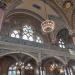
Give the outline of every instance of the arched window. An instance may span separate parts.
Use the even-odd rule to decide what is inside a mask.
[[[33,31],[31,27],[32,26],[25,25],[23,28],[23,32],[22,36],[23,34],[22,39],[26,40],[33,41]]]
[[[20,38],[19,33],[19,31],[17,30],[13,30],[11,34],[11,37],[18,38]]]
[[[60,48],[65,48],[65,44],[62,39],[59,39],[59,43],[58,41],[59,45]]]
[[[20,38],[24,40],[33,41],[37,42],[38,43],[43,43],[43,41],[41,37],[39,37],[41,36],[36,33],[35,35],[35,31],[33,31],[32,27],[29,25],[24,25],[21,30],[13,30],[10,36],[16,38]],[[19,36],[19,34],[20,34],[20,35]]]
[[[36,42],[40,43],[44,43],[43,42],[39,36],[36,36]]]
[[[69,43],[71,43],[71,41],[72,41],[70,36],[69,33],[68,29],[64,28],[65,29],[62,29],[58,32],[57,37],[57,41],[55,42],[57,42],[59,47],[61,48],[65,48],[69,47]]]
[[[8,75],[24,75],[25,70],[27,70],[29,73],[29,69],[31,71],[33,71],[33,66],[29,63],[25,66],[23,62],[19,61],[21,62],[16,62],[16,64],[9,67],[8,71]]]
[[[12,66],[10,67],[9,68],[8,75],[16,75],[16,66]]]
[[[8,74],[9,75],[21,75],[22,72],[24,68],[24,63],[20,62],[16,62],[16,64],[9,67]]]

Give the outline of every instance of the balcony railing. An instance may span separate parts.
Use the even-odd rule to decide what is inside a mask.
[[[51,55],[53,54],[59,56],[64,56],[66,54],[68,57],[70,54],[69,50],[65,48],[65,49],[59,47],[54,45],[48,44],[37,43],[32,41],[30,41],[19,39],[13,38],[6,36],[0,36],[0,51],[3,52],[4,49],[4,53],[5,51],[9,50],[10,52],[12,48],[14,51],[15,49],[21,51],[19,50],[24,51],[28,50],[26,51],[28,52],[37,52],[35,53],[43,51],[41,52],[44,53]],[[3,47],[3,45],[4,45],[4,46]],[[75,47],[74,46],[74,48],[75,48]],[[8,50],[6,50],[6,49],[7,49]],[[72,57],[72,56],[71,55],[71,57]],[[2,50],[2,51],[1,51],[1,50]]]
[[[75,46],[71,44],[67,45],[67,48],[65,49],[59,47],[55,45],[48,44],[44,43],[39,43],[32,41],[24,40],[19,38],[18,40],[18,38],[14,38],[6,36],[0,36],[0,41],[2,41],[12,43],[18,44],[31,46],[41,48],[48,49],[61,50],[65,51],[66,50],[70,49],[75,50]]]

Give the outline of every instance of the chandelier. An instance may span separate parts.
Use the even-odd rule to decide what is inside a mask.
[[[49,70],[52,71],[56,70],[57,69],[60,73],[64,73],[64,69],[63,66],[60,66],[56,64],[52,64],[51,66],[50,64]]]
[[[45,20],[41,23],[41,27],[43,32],[48,33],[53,31],[55,27],[55,22],[54,21],[49,19],[47,14],[45,3],[44,1],[44,5],[45,11],[43,12],[46,12],[45,15],[46,20]]]
[[[55,27],[55,24],[53,20],[46,20],[42,22],[41,25],[43,32],[48,33],[53,31]]]
[[[17,64],[16,65],[17,69],[24,69],[24,63],[20,61],[15,63]]]
[[[19,70],[25,69],[26,70],[33,70],[33,66],[29,63],[25,66],[23,62],[19,61],[20,62],[16,62],[16,67],[15,68]]]

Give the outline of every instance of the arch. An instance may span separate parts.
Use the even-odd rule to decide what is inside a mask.
[[[64,74],[64,63],[56,57],[47,57],[46,59],[42,60],[42,63],[43,69],[47,69],[45,70],[44,71],[48,74],[60,75],[60,73]],[[62,73],[61,71],[62,68]]]
[[[57,41],[56,39],[56,41],[57,45],[60,38],[64,44],[61,45],[63,45],[67,48],[70,48],[70,44],[74,43],[73,42],[72,37],[69,33],[68,29],[64,28],[60,30],[56,36]]]
[[[7,54],[7,55],[5,55],[2,57],[2,60],[4,58],[6,60],[2,61],[3,64],[7,65],[7,67],[5,67],[5,69],[4,69],[4,66],[2,66],[2,70],[3,70],[2,73],[3,73],[4,70],[6,70],[5,74],[12,75],[13,74],[13,70],[15,72],[16,75],[18,75],[18,74],[16,74],[17,71],[23,72],[22,71],[27,71],[26,73],[28,73],[28,70],[32,71],[34,73],[35,69],[37,65],[37,62],[35,61],[36,60],[26,54],[23,53],[11,53],[11,54]],[[13,56],[18,58],[18,61],[16,59],[10,59],[9,61],[8,60],[9,58],[14,58],[11,55],[13,55]],[[28,61],[27,58],[30,57],[31,59]],[[10,71],[12,74],[10,74]],[[23,59],[24,57],[25,59]],[[6,62],[4,63],[4,61]],[[27,62],[25,63],[25,61]],[[9,57],[9,58],[6,57]],[[24,60],[26,60],[24,61]],[[18,67],[18,66],[20,66]],[[15,68],[15,67],[17,67]],[[26,67],[28,67],[26,68]],[[6,58],[7,58],[7,59]],[[23,59],[23,60],[22,60]],[[28,65],[29,65],[29,66]],[[29,68],[28,68],[29,67]],[[20,70],[21,70],[21,71]]]
[[[68,34],[66,35],[69,35],[69,33],[68,29],[64,28],[62,29],[58,32],[57,36],[61,35],[59,34],[63,35],[64,34],[62,33],[66,33],[64,35]]]
[[[55,58],[62,62],[65,66],[66,62],[63,58],[56,56],[55,57]]]
[[[64,20],[67,26],[66,27],[69,29],[70,29],[70,25],[69,25],[70,24],[66,15],[65,14],[62,10],[55,2],[51,0],[51,1],[50,0],[40,0],[43,1],[51,7],[56,11],[56,13],[58,13],[63,19]],[[29,10],[25,9],[26,10],[25,12],[27,12],[27,13],[35,16],[35,15],[38,15],[39,18],[42,20],[45,20],[43,18],[40,18],[40,16],[37,14]],[[13,13],[14,10],[8,13],[9,14],[12,12]],[[15,9],[15,10],[18,10],[18,9]],[[24,9],[22,9],[23,11]],[[21,10],[21,9],[20,9]],[[20,12],[21,12],[21,11]],[[35,14],[35,15],[34,14]]]
[[[19,52],[15,51],[17,52],[10,51],[12,52],[3,53],[5,54],[0,54],[0,57],[2,57],[10,54],[19,53],[27,55],[34,59],[36,62],[37,64],[38,62],[38,58],[37,58],[34,56],[28,53],[23,52]]]
[[[27,9],[14,9],[14,10],[9,12],[6,16],[6,18],[7,18],[12,15],[17,13],[21,13],[29,15],[35,18],[41,22],[44,20],[42,17],[32,11],[31,11]]]
[[[59,39],[62,39],[65,44],[67,44],[72,43],[72,39],[70,35],[69,36],[69,32],[68,29],[64,28],[62,29],[58,32],[58,33],[56,37],[58,42]]]
[[[45,57],[41,60],[43,61],[44,59],[44,61],[48,59],[52,59],[53,58],[58,61],[64,65],[66,64],[66,60],[65,62],[64,59],[60,57],[56,56],[53,57],[52,55],[52,57],[48,56],[46,57]]]
[[[70,59],[68,62],[68,64],[72,65],[75,64],[75,59]]]
[[[55,10],[63,19],[66,24],[66,27],[69,31],[71,28],[69,24],[70,24],[70,23],[66,15],[60,7],[52,0],[41,0],[45,2]]]

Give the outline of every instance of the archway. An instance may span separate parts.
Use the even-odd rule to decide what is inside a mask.
[[[0,58],[0,74],[5,75],[34,75],[35,73],[36,68],[37,64],[35,59],[28,55],[20,53],[12,53],[14,54],[9,54],[4,56]]]
[[[47,75],[65,75],[65,71],[63,62],[62,62],[59,60],[53,57],[49,57],[51,58],[47,58],[42,60],[42,65],[41,63],[42,67],[42,74]]]

